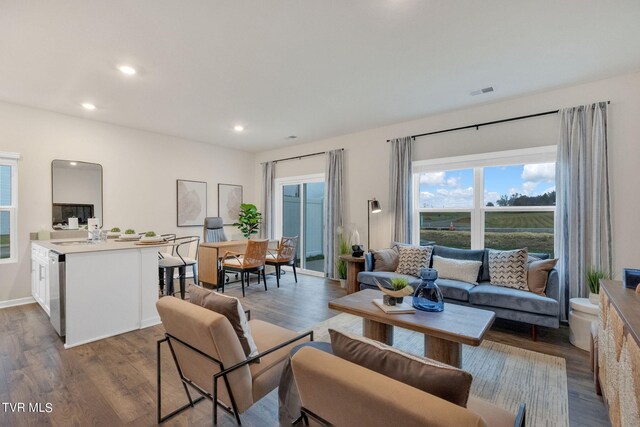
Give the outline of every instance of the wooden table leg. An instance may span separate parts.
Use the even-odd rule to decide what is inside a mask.
[[[459,343],[431,336],[425,334],[424,338],[425,352],[425,356],[431,359],[456,367],[461,368],[462,364],[462,345]]]
[[[367,319],[363,319],[363,335],[368,338],[382,342],[389,345],[393,345],[393,326]]]

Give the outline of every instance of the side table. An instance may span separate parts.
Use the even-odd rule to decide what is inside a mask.
[[[575,346],[586,351],[590,351],[591,333],[591,323],[599,321],[599,305],[592,304],[588,298],[571,298],[570,303],[569,321],[570,327],[570,342]]]
[[[347,263],[347,294],[351,294],[360,291],[357,278],[359,272],[363,271],[365,267],[365,257],[354,257],[351,255],[340,255],[340,259]]]

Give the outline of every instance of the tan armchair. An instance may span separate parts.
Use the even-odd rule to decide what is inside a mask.
[[[225,283],[224,280],[225,274],[230,271],[241,273],[242,295],[245,296],[245,279],[248,286],[249,283],[249,273],[258,273],[258,283],[260,283],[260,274],[264,281],[265,292],[267,289],[267,285],[265,271],[265,261],[267,253],[269,240],[249,240],[244,253],[240,253],[231,251],[227,251],[223,256],[221,262],[221,279],[218,283],[222,285],[222,292],[224,292]]]
[[[217,424],[218,415],[217,410],[218,406],[236,418],[237,423],[240,424],[240,414],[278,386],[283,366],[291,349],[301,342],[313,340],[313,331],[300,334],[260,320],[248,320],[252,335],[259,352],[258,356],[247,358],[231,324],[225,316],[183,300],[172,297],[164,297],[159,300],[156,305],[166,332],[164,338],[157,343],[157,396],[158,402],[157,410],[158,424],[207,398],[213,402],[213,423]],[[166,415],[162,416],[161,373],[162,343],[167,343],[179,374],[187,397],[188,403]],[[190,387],[202,396],[194,400],[189,391]],[[261,363],[251,363],[259,359]]]
[[[281,267],[284,265],[288,265],[292,266],[294,275],[295,283],[297,283],[297,275],[295,263],[296,259],[296,252],[298,239],[298,236],[293,237],[282,237],[276,253],[270,250],[266,258],[266,264],[275,266],[276,272],[277,287],[279,287],[279,282],[281,274]]]
[[[508,412],[490,403],[473,397],[468,398],[467,409],[373,371],[317,349],[306,347],[296,352],[291,361],[295,381],[302,404],[303,419],[306,426],[310,417],[324,426],[332,425],[337,427],[361,425],[370,427],[402,425],[404,427],[448,427],[452,426],[463,427],[524,427],[525,408],[523,403],[517,415]]]

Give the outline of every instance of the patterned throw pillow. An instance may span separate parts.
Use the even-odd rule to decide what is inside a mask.
[[[491,284],[501,286],[513,288],[528,291],[527,277],[528,267],[528,251],[526,247],[522,249],[507,251],[501,251],[489,250],[489,271]]]
[[[430,260],[433,249],[433,246],[397,246],[399,253],[399,262],[395,273],[409,275],[418,277],[421,269],[429,267]]]

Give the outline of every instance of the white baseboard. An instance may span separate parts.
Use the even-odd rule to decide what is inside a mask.
[[[0,309],[17,306],[29,304],[34,303],[36,302],[34,298],[32,297],[25,297],[23,298],[14,299],[12,300],[0,301]]]

